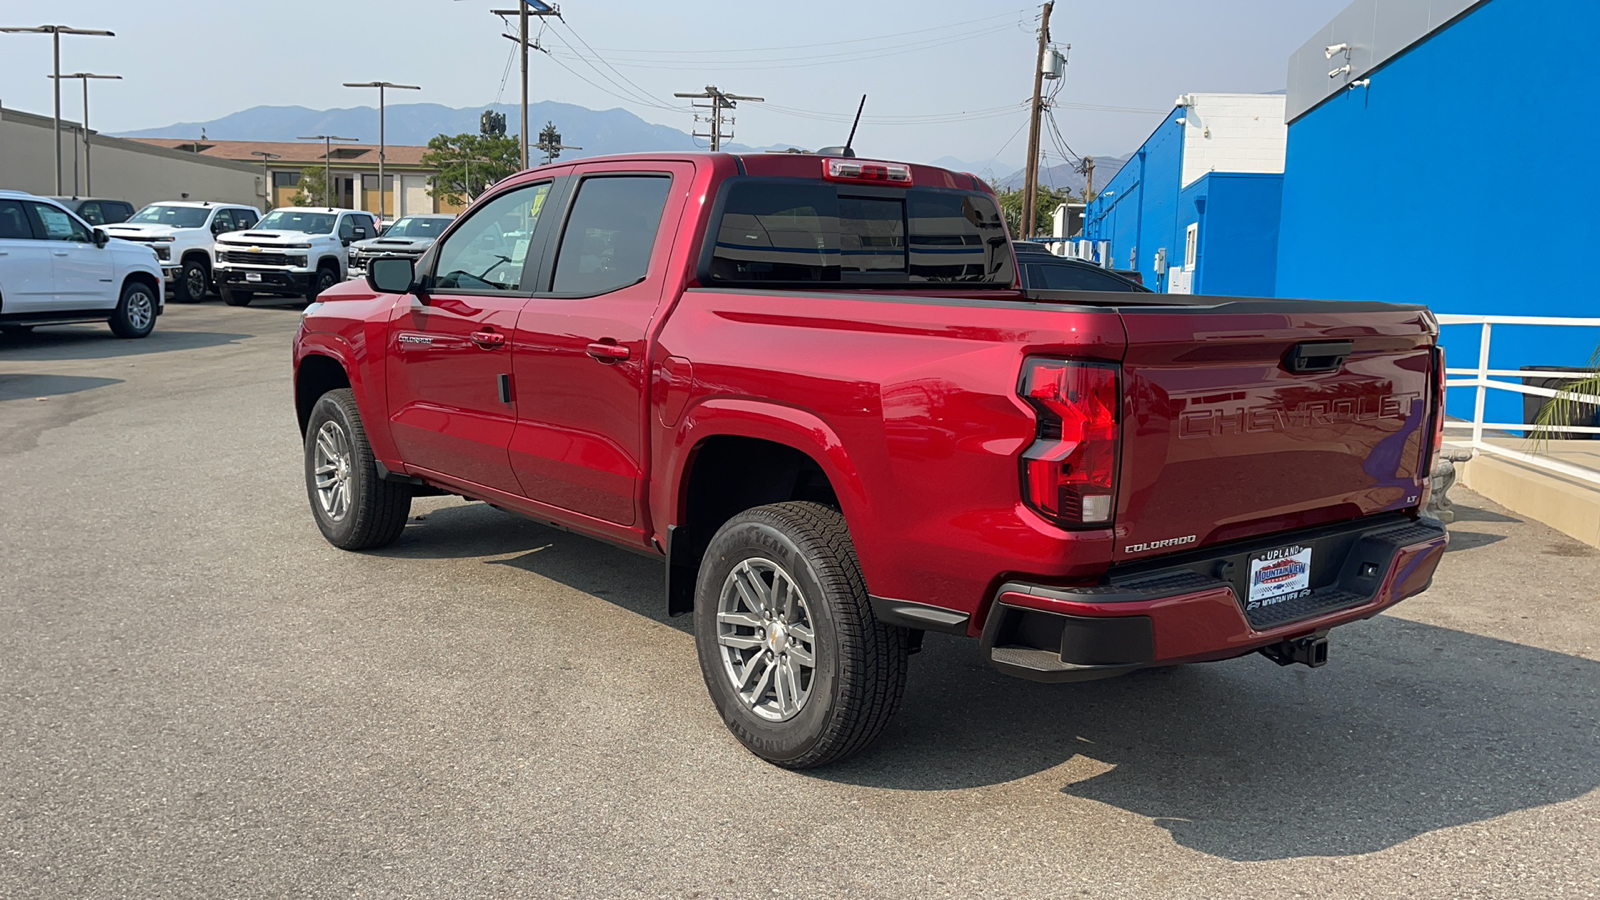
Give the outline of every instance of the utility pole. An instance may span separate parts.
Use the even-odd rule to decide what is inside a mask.
[[[385,90],[389,88],[397,89],[420,90],[421,87],[380,81],[363,83],[344,83],[342,86],[356,88],[377,88],[379,92],[380,138],[378,169],[378,190],[379,202],[378,218],[381,223],[386,219],[385,210],[385,152],[386,148],[385,135]]]
[[[1085,203],[1089,202],[1093,196],[1093,186],[1094,158],[1091,156],[1084,156],[1076,169],[1082,174],[1086,175],[1086,186],[1084,192]]]
[[[92,195],[92,173],[90,157],[88,83],[90,79],[121,80],[122,76],[80,72],[64,75],[53,75],[49,77],[58,81],[62,79],[78,79],[82,81],[83,89],[82,125],[83,132],[82,137],[84,165],[84,178],[83,195],[88,196]],[[77,180],[75,176],[74,181],[74,192],[77,193]],[[76,172],[76,152],[75,155],[75,174]]]
[[[114,32],[103,30],[78,29],[62,25],[46,25],[34,27],[0,27],[0,33],[31,33],[52,34],[54,49],[54,65],[53,69],[54,87],[54,119],[53,126],[55,141],[55,195],[61,195],[63,186],[63,172],[61,148],[60,39],[61,34],[115,37]]]
[[[707,120],[710,126],[710,134],[693,133],[695,137],[704,137],[710,139],[710,150],[719,151],[723,141],[733,137],[731,131],[724,131],[724,123],[723,110],[734,109],[737,101],[764,102],[764,98],[729,94],[712,85],[707,85],[703,93],[675,93],[674,97],[707,100],[708,104],[691,104],[694,108],[711,110]],[[729,127],[735,122],[730,116],[726,123]],[[701,120],[697,114],[696,121]]]
[[[560,16],[559,7],[539,0],[523,0],[516,10],[491,10],[494,14],[503,16],[514,14],[519,16],[519,32],[516,36],[504,35],[520,44],[521,92],[520,155],[522,170],[529,168],[528,80],[528,50],[532,44],[529,39],[529,16]]]
[[[1043,4],[1034,77],[1028,145],[1028,158],[1026,163],[1021,216],[1022,232],[1016,239],[1026,240],[1031,237],[1036,227],[1036,202],[1038,186],[1041,124],[1044,105],[1042,93],[1044,74],[1044,61],[1049,41],[1049,23],[1055,0],[1050,0]]]
[[[263,190],[265,211],[269,211],[273,208],[271,179],[269,169],[269,160],[282,158],[280,155],[264,151],[251,151],[251,155],[262,157],[263,169]]]
[[[325,165],[324,200],[329,208],[333,208],[333,186],[331,182],[331,143],[335,141],[346,142],[354,142],[359,139],[328,135],[298,136],[296,140],[305,140],[309,141],[322,140],[325,144]]]

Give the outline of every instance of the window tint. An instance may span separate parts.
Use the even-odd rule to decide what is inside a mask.
[[[229,232],[235,229],[234,217],[231,210],[222,209],[217,211],[213,218],[211,227],[213,232],[219,234]]]
[[[37,203],[28,204],[35,212],[38,222],[42,225],[46,239],[53,240],[87,243],[91,240],[89,233],[82,223],[68,213],[54,206]]]
[[[580,184],[560,242],[552,291],[594,296],[639,282],[645,276],[672,179],[666,176],[597,176],[584,179]]]
[[[19,201],[0,199],[0,239],[33,239],[33,234],[22,205]]]
[[[241,230],[253,227],[258,220],[257,216],[254,211],[247,209],[235,209],[233,212],[235,221],[237,228]]]
[[[102,201],[101,206],[102,213],[107,223],[120,223],[125,221],[135,212],[131,205],[122,201]]]
[[[1099,271],[1092,267],[1068,264],[1029,263],[1029,286],[1036,289],[1057,290],[1135,292],[1140,289],[1118,277]]]
[[[867,191],[822,182],[747,180],[730,182],[715,237],[707,280],[714,282],[823,282],[856,281],[895,283],[959,282],[1011,287],[1012,259],[998,207],[989,195],[958,191],[919,189]]]
[[[87,222],[92,225],[101,225],[106,224],[106,219],[102,212],[100,204],[95,201],[89,201],[80,205],[77,209],[78,214]]]
[[[522,290],[523,272],[531,235],[551,185],[547,182],[519,188],[498,195],[477,209],[452,233],[439,244],[434,270],[433,286],[436,290],[481,293]]]

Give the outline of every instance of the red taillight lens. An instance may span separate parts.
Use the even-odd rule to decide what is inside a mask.
[[[1436,370],[1436,400],[1437,404],[1434,416],[1433,451],[1436,457],[1443,449],[1446,415],[1447,382],[1445,349],[1437,346],[1434,351]]]
[[[1109,525],[1114,512],[1115,478],[1118,452],[1117,431],[1119,401],[1116,368],[1112,365],[1051,359],[1030,358],[1025,363],[1020,395],[1036,412],[1038,421],[1037,440],[1022,456],[1023,493],[1028,505],[1057,523],[1066,526]]]

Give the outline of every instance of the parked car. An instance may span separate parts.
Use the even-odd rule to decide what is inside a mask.
[[[251,229],[222,236],[215,244],[215,281],[223,300],[230,305],[248,305],[256,295],[301,296],[309,302],[344,278],[348,267],[348,248],[353,243],[376,235],[375,218],[368,212],[327,208],[282,207],[270,211]]]
[[[155,250],[167,279],[173,283],[172,298],[180,302],[200,302],[212,286],[213,252],[217,236],[253,227],[262,216],[256,207],[236,204],[217,204],[201,201],[163,201],[145,206],[125,223],[106,226],[106,231],[114,238],[147,243]]]
[[[377,237],[353,243],[349,250],[349,278],[364,277],[367,263],[370,259],[386,256],[420,257],[456,217],[448,214],[421,214],[405,216],[393,222]]]
[[[1091,262],[1052,254],[1044,245],[1017,240],[1013,245],[1017,257],[1019,278],[1023,289],[1099,291],[1134,291],[1151,292],[1137,279],[1128,277],[1128,273],[1104,268]]]
[[[119,338],[141,338],[150,334],[164,309],[162,273],[154,252],[147,246],[113,239],[102,228],[92,227],[53,200],[15,191],[0,190],[0,332],[21,333],[42,325],[105,321]]]
[[[295,391],[311,517],[329,542],[350,551],[384,546],[402,534],[414,494],[453,493],[663,559],[666,612],[692,614],[700,669],[721,718],[750,751],[783,767],[819,766],[857,753],[881,732],[902,698],[909,655],[929,630],[969,636],[1000,672],[1041,681],[1072,681],[1261,652],[1277,663],[1322,664],[1330,629],[1371,616],[1426,588],[1448,542],[1442,525],[1424,516],[1431,467],[1441,440],[1443,383],[1435,320],[1424,306],[1017,289],[1014,257],[996,197],[974,177],[928,166],[795,154],[667,154],[590,158],[515,174],[479,197],[421,259],[374,259],[365,280],[331,287],[305,313],[294,341]]]
[[[49,197],[52,201],[74,213],[91,226],[119,223],[125,221],[134,214],[134,207],[128,201],[105,198]]]

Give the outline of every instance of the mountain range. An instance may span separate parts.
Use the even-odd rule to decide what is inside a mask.
[[[120,133],[117,137],[196,139],[258,141],[292,141],[304,134],[337,134],[376,144],[379,129],[378,112],[374,106],[318,110],[297,106],[257,106],[208,121],[186,122]],[[623,108],[599,110],[554,101],[540,101],[529,105],[530,133],[535,136],[545,121],[555,123],[564,144],[577,148],[563,151],[562,159],[641,151],[685,151],[705,148],[705,144],[682,130],[649,123]],[[516,128],[519,109],[511,104],[456,108],[430,103],[388,104],[384,115],[385,138],[391,145],[423,145],[439,134],[477,133],[481,113],[487,108],[506,115],[508,130]],[[980,175],[1000,190],[1021,187],[1024,173],[1015,164],[995,159],[968,161],[945,155],[930,164]],[[1085,178],[1064,164],[1042,170],[1040,183],[1081,193]],[[1127,157],[1096,157],[1095,182],[1105,185]],[[729,143],[724,148],[735,151],[781,150],[796,145],[780,144],[758,147]]]

